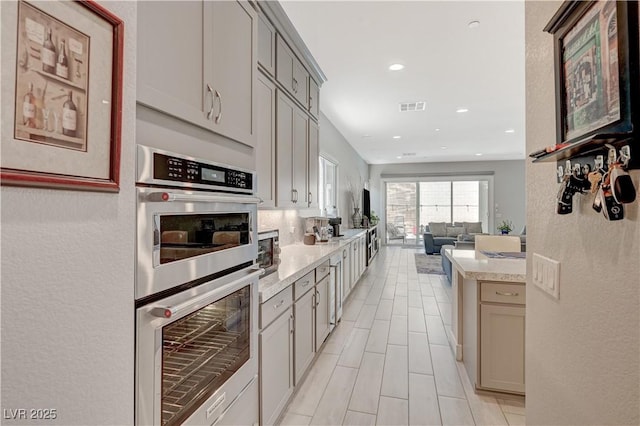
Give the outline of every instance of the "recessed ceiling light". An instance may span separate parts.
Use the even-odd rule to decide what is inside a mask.
[[[509,129],[505,130],[505,133],[515,133],[515,130],[513,129]]]
[[[468,22],[468,27],[471,28],[476,28],[480,26],[480,21],[476,20],[475,20]]]
[[[445,146],[441,146],[440,149],[445,150],[448,148]]]
[[[484,154],[480,153],[477,153],[474,155],[478,156],[482,156]]]
[[[398,135],[395,136],[393,136],[393,139],[399,139],[402,137]]]
[[[469,111],[468,108],[461,107],[456,110],[457,113],[465,113]]]
[[[360,137],[365,138],[369,138],[372,136],[368,134],[365,134]]]
[[[402,64],[396,63],[389,66],[389,70],[394,71],[398,71],[403,69],[406,67]]]
[[[436,128],[435,131],[438,132],[440,131],[440,128]]]
[[[395,158],[400,159],[402,158],[402,156],[398,156]]]

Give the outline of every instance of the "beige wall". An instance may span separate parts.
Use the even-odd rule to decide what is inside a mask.
[[[2,409],[37,408],[57,409],[57,420],[43,422],[54,425],[132,424],[134,416],[134,248],[135,222],[134,159],[135,136],[136,2],[99,2],[125,22],[125,40],[121,174],[120,190],[118,194],[10,187],[1,187],[2,209],[1,217],[2,351]],[[2,25],[2,89],[3,109],[13,96],[8,79],[4,78],[6,64],[15,67],[15,46],[8,45],[5,32],[16,20],[16,2],[0,2]],[[43,424],[42,420],[21,420],[20,424]],[[10,126],[4,108],[2,126]],[[4,418],[2,424],[16,424]]]
[[[626,207],[626,219],[618,222],[609,222],[590,208],[591,196],[575,196],[573,214],[562,216],[555,213],[557,187],[554,163],[536,165],[527,160],[527,177],[528,271],[531,277],[531,255],[538,253],[560,261],[560,300],[554,300],[528,282],[526,314],[526,424],[640,424],[640,217],[638,201]],[[562,2],[527,2],[525,7],[526,23],[526,103],[527,153],[555,143],[553,37],[541,31]],[[633,176],[636,188],[640,188],[640,172],[634,171]]]

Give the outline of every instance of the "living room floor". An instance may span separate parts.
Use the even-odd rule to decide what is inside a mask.
[[[451,310],[450,296],[451,288],[444,275],[416,273],[414,253],[424,253],[424,248],[404,248],[397,246],[382,246],[378,255],[362,277],[344,305],[342,320],[327,340],[303,382],[292,399],[281,421],[282,425],[502,425],[525,425],[524,398],[503,399],[475,393],[462,363],[456,361],[448,343],[444,327],[450,324]]]

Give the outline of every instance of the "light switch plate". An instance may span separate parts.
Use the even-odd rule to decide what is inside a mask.
[[[541,255],[534,252],[532,259],[532,267],[533,281],[535,285],[556,299],[559,299],[560,269],[560,262]]]

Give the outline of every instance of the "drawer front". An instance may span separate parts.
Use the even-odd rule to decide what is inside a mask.
[[[515,304],[519,304],[524,305],[526,300],[525,284],[507,283],[481,282],[481,302],[488,302],[502,303]]]
[[[292,287],[290,286],[260,305],[260,329],[263,329],[292,305]]]
[[[325,276],[329,275],[330,270],[329,261],[328,259],[316,268],[316,282],[318,282],[322,280]]]
[[[294,294],[295,300],[297,300],[304,295],[308,291],[314,287],[315,281],[315,271],[311,271],[304,276],[296,281],[294,284]]]

